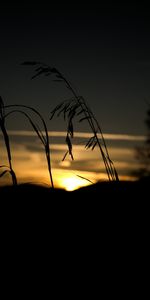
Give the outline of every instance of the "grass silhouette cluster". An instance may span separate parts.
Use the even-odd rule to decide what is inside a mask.
[[[65,120],[67,120],[66,143],[68,148],[62,160],[65,160],[66,156],[69,154],[72,160],[74,159],[73,155],[72,146],[72,140],[74,136],[74,123],[75,117],[79,123],[83,122],[87,122],[89,126],[92,133],[92,137],[88,141],[85,146],[86,149],[90,149],[93,151],[95,147],[98,147],[102,161],[103,161],[108,178],[109,181],[117,181],[119,180],[117,172],[111,159],[110,158],[104,137],[100,126],[92,111],[84,98],[76,93],[71,84],[59,70],[51,67],[44,63],[31,61],[27,61],[22,63],[22,65],[35,67],[33,76],[30,78],[33,79],[41,75],[48,76],[53,76],[53,80],[55,81],[64,83],[66,87],[70,91],[71,95],[70,99],[65,100],[56,106],[51,112],[50,120],[57,116],[63,115]],[[48,132],[46,123],[42,115],[34,108],[29,106],[16,104],[9,105],[5,106],[1,97],[0,100],[0,128],[2,132],[5,143],[7,153],[8,161],[8,166],[0,165],[2,172],[0,173],[0,177],[4,176],[8,171],[11,175],[13,185],[17,185],[17,180],[15,172],[12,166],[11,150],[10,146],[9,137],[6,129],[5,122],[6,118],[11,115],[15,113],[20,113],[25,116],[31,125],[33,129],[42,143],[45,153],[51,185],[52,188],[54,188],[53,178],[52,173],[50,151],[50,146]],[[42,125],[43,129],[40,128],[33,120],[33,115],[37,116]]]
[[[39,112],[35,109],[29,106],[16,104],[10,105],[5,106],[3,101],[0,97],[1,103],[0,101],[1,106],[0,123],[0,127],[2,131],[6,147],[9,166],[2,165],[0,166],[1,170],[3,168],[4,170],[0,173],[0,177],[4,176],[8,171],[10,173],[12,177],[12,181],[13,185],[17,185],[17,181],[15,173],[12,167],[11,151],[10,148],[9,136],[6,129],[5,125],[5,121],[7,117],[15,113],[20,113],[25,116],[30,123],[33,129],[42,143],[44,147],[47,163],[50,179],[52,188],[54,187],[51,168],[50,149],[50,145],[49,141],[48,130],[44,119]],[[33,121],[33,115],[34,114],[38,117],[42,124],[44,130],[41,130],[37,124]]]

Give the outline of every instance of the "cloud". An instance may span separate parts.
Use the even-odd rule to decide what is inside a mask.
[[[112,140],[133,141],[144,141],[146,137],[142,135],[138,135],[120,134],[110,134],[104,133],[104,138],[107,140]],[[38,135],[33,131],[8,131],[8,134],[12,136],[22,136],[33,137]],[[49,131],[49,136],[52,137],[66,137],[66,132],[62,131]],[[91,133],[85,132],[75,132],[74,135],[77,138],[83,138],[87,139],[91,137],[92,135]],[[100,138],[100,135],[99,136]]]
[[[80,175],[92,181],[107,178],[103,161],[98,148],[95,148],[93,152],[89,149],[85,150],[84,144],[79,143],[77,144],[73,144],[74,161],[73,162],[68,154],[65,161],[62,163],[62,159],[67,149],[67,145],[58,138],[67,136],[65,132],[49,132],[50,136],[56,138],[56,142],[50,144],[52,169],[55,182],[60,182],[57,177],[59,173],[60,178],[66,174],[75,174],[72,176]],[[46,158],[44,148],[37,137],[35,138],[36,134],[32,131],[9,131],[11,138],[12,163],[18,179],[19,180],[23,181],[23,178],[30,179],[40,182],[49,182],[49,177]],[[113,142],[108,143],[109,144],[108,148],[109,154],[118,172],[120,178],[125,178],[122,176],[129,176],[130,171],[139,167],[134,156],[134,146],[130,142],[129,144],[133,146],[128,147],[126,142],[143,141],[145,137],[141,136],[110,134],[106,134],[104,138]],[[7,154],[3,140],[2,135],[0,135],[0,162],[4,164],[8,164],[7,158]],[[75,133],[78,138],[88,139],[92,135],[88,133]],[[120,140],[126,141],[125,143],[120,144]]]

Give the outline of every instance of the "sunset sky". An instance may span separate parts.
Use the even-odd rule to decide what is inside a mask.
[[[150,100],[150,14],[148,10],[136,5],[128,7],[124,5],[106,5],[65,7],[61,3],[57,8],[37,5],[33,7],[23,4],[17,7],[2,5],[0,12],[0,94],[6,104],[20,104],[31,105],[40,111],[46,120],[49,131],[65,132],[66,126],[62,118],[59,118],[49,121],[50,112],[59,102],[72,96],[62,83],[52,81],[50,77],[40,77],[34,80],[30,80],[34,69],[30,67],[21,66],[22,61],[41,61],[59,69],[71,82],[80,95],[84,96],[100,124],[103,132],[107,134],[106,138],[112,159],[116,162],[116,167],[122,176],[129,175],[131,167],[137,165],[134,155],[134,148],[142,142],[146,133],[144,121],[146,117],[147,104]],[[43,161],[41,147],[38,142],[32,143],[27,131],[32,129],[21,115],[15,115],[7,121],[7,127],[10,132],[17,171],[24,170],[24,174],[19,176],[28,177],[28,170],[24,168],[28,163],[39,166],[42,178],[47,177],[44,172],[45,165],[41,166]],[[97,175],[99,167],[97,163],[99,160],[97,151],[90,153],[81,150],[85,136],[80,137],[75,143],[76,160],[72,163],[68,161],[62,165],[61,159],[65,151],[65,137],[58,137],[52,137],[52,149],[53,167],[56,173],[62,169],[66,172],[71,171],[73,176],[77,174],[88,178],[92,181],[100,179]],[[90,130],[86,124],[81,127],[77,123],[74,131],[90,133]],[[5,149],[1,145],[0,160],[5,159]],[[37,176],[38,166],[32,174]],[[20,131],[18,136],[10,131]],[[100,163],[100,169],[103,174],[103,168]],[[0,135],[0,144],[3,139]]]

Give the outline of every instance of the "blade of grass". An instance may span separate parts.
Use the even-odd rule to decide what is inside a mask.
[[[9,164],[10,171],[12,178],[13,185],[16,185],[17,183],[17,179],[14,171],[13,170],[12,166],[11,153],[9,138],[5,125],[5,108],[4,103],[1,97],[0,98],[0,128],[2,132],[3,136],[6,149],[7,153],[8,160]]]
[[[13,105],[8,105],[4,107],[7,108],[19,108],[17,109],[12,110],[5,115],[5,118],[9,115],[13,113],[18,112],[26,116],[26,117],[29,121],[44,146],[46,158],[47,160],[48,169],[51,183],[52,188],[54,188],[54,186],[51,167],[50,150],[49,139],[47,127],[43,117],[41,115],[37,110],[32,107],[24,105],[21,105],[15,104]],[[40,119],[41,120],[44,127],[45,134],[45,138],[42,132],[35,124],[27,113],[19,109],[20,108],[24,108],[28,109],[36,114]]]
[[[95,138],[94,145],[93,143],[88,145],[87,148],[88,148],[92,147],[92,151],[97,144],[98,146],[101,154],[109,180],[114,180],[118,181],[119,180],[118,175],[116,170],[111,162],[108,151],[101,128],[97,120],[91,110],[88,106],[84,98],[78,95],[72,85],[61,72],[55,68],[52,68],[44,63],[45,64],[38,62],[36,64],[40,67],[42,68],[42,74],[46,74],[48,71],[51,76],[52,74],[56,77],[62,80],[70,91],[76,101],[76,103],[80,109],[78,113],[78,115],[82,113],[82,111],[84,116],[78,121],[81,122],[85,120],[87,121],[91,129],[94,134]],[[69,126],[68,124],[68,128],[66,141],[68,145],[69,152],[72,157],[72,145],[70,146],[71,142],[68,138],[72,135],[72,130],[70,133]],[[58,116],[61,112],[65,111],[63,107],[60,113],[58,108],[57,110],[58,105],[53,111],[53,114],[51,118],[53,117],[56,111],[58,111]],[[35,71],[35,75],[31,78],[40,76],[41,75],[41,71],[39,75],[38,72],[40,71]],[[77,112],[75,110],[71,120],[74,118]],[[31,63],[27,62],[22,63],[25,65],[31,65]],[[98,134],[98,129],[101,137],[101,139],[99,139]],[[68,121],[70,121],[69,117],[68,116]],[[70,113],[71,115],[71,111],[70,109]],[[35,61],[34,64],[35,65]]]

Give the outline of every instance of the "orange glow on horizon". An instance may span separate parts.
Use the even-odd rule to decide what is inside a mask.
[[[68,191],[72,191],[77,189],[83,186],[85,186],[89,185],[89,183],[85,182],[81,179],[77,177],[73,176],[71,177],[64,177],[60,178],[60,183],[64,189]]]
[[[93,152],[84,149],[84,145],[80,144],[73,145],[74,161],[71,161],[69,155],[66,160],[62,162],[62,158],[66,150],[66,144],[63,143],[56,140],[55,143],[51,143],[51,160],[52,174],[54,183],[54,187],[65,189],[69,191],[91,184],[90,182],[95,183],[99,181],[108,180],[103,163],[99,155],[99,151],[95,148]],[[51,184],[49,176],[45,154],[44,150],[38,140],[34,139],[33,142],[29,135],[36,135],[31,132],[22,132],[22,131],[17,134],[19,135],[23,134],[26,139],[22,137],[21,141],[13,139],[11,141],[11,145],[12,165],[17,177],[18,183],[33,183],[45,184],[51,187]],[[137,179],[130,175],[130,170],[137,170],[139,166],[134,156],[134,145],[129,147],[127,144],[117,147],[117,143],[108,149],[108,150],[117,170],[120,180],[133,180]],[[7,153],[1,135],[0,136],[0,147],[1,145],[0,159],[1,165],[7,165],[8,163]],[[0,178],[0,186],[6,184],[12,184],[10,173],[6,175]],[[130,136],[125,136],[123,140],[130,139],[135,141],[136,137]],[[121,136],[111,135],[111,139],[115,138],[120,140]],[[80,137],[89,136],[89,133],[80,133]],[[58,136],[65,134],[57,132]],[[137,140],[143,138],[139,136]],[[12,132],[14,135],[18,132]],[[28,134],[29,138],[27,139]]]

